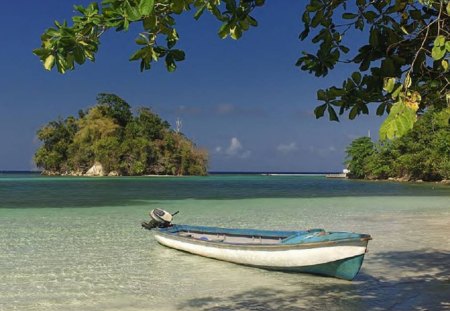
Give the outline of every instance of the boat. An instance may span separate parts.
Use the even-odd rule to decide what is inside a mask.
[[[307,273],[338,278],[348,280],[353,280],[360,270],[367,250],[368,241],[372,239],[370,235],[350,232],[329,232],[322,229],[313,229],[298,231],[281,231],[246,229],[237,229],[176,224],[172,224],[172,218],[176,213],[172,214],[160,209],[155,209],[150,212],[151,221],[141,223],[144,228],[155,231],[155,239],[162,245],[185,252],[242,265],[272,270]]]

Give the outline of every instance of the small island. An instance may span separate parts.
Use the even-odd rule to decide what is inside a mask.
[[[128,176],[151,175],[207,175],[208,151],[199,148],[181,132],[170,129],[170,124],[146,107],[139,108],[134,116],[129,104],[117,95],[100,93],[97,98],[97,104],[85,110],[79,110],[78,117],[70,116],[64,119],[60,118],[45,125],[37,131],[37,137],[43,144],[39,147],[34,156],[34,160],[37,166],[42,169],[42,175],[83,176]]]
[[[376,180],[411,181],[419,182],[424,181],[434,182],[438,181],[450,185],[450,108],[443,109],[431,109],[420,116],[412,129],[406,135],[390,140],[379,141],[375,143],[368,137],[361,137],[354,140],[347,148],[347,166],[350,171],[348,178],[354,178]]]

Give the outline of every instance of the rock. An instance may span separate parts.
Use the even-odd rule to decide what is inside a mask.
[[[395,178],[391,177],[389,177],[388,180],[391,181],[395,181]]]
[[[444,179],[440,182],[441,184],[450,185],[450,180]]]
[[[415,181],[417,182],[415,183],[423,183],[423,180],[419,179]]]
[[[108,174],[108,176],[119,176],[119,173],[116,171],[110,171]]]
[[[50,176],[57,176],[62,175],[59,172],[55,171],[43,170],[41,173],[41,175]]]
[[[104,170],[102,164],[98,162],[95,162],[93,166],[83,175],[86,176],[105,176]]]

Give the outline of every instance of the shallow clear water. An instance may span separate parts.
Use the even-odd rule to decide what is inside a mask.
[[[287,176],[212,176],[203,178],[47,178],[34,175],[4,175],[0,176],[0,310],[249,310],[450,310],[450,188],[432,184],[409,184],[328,180],[322,177]],[[341,230],[372,234],[373,238],[361,272],[353,282],[309,275],[274,272],[240,266],[187,254],[160,246],[154,240],[151,233],[140,228],[140,221],[148,219],[148,211],[156,207],[179,212],[175,220],[180,223],[247,228],[276,229],[297,229],[323,227],[329,230]]]

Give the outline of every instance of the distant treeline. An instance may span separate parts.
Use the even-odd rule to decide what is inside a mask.
[[[383,179],[412,180],[437,181],[450,179],[450,108],[439,111],[431,110],[419,117],[412,130],[405,135],[395,139],[373,143],[369,137],[362,137],[354,140],[347,149],[347,158],[346,162],[350,171],[350,178]]]
[[[50,122],[38,130],[37,137],[44,143],[36,152],[34,158],[37,166],[44,169],[44,173],[51,174],[84,175],[96,162],[101,164],[105,174],[116,175],[134,175],[157,174],[182,175],[206,175],[207,169],[208,151],[197,148],[194,143],[181,133],[171,130],[168,122],[163,120],[148,108],[139,108],[135,116],[131,111],[130,105],[121,98],[113,94],[98,94],[96,105],[86,110],[80,110],[77,117],[71,116]]]

